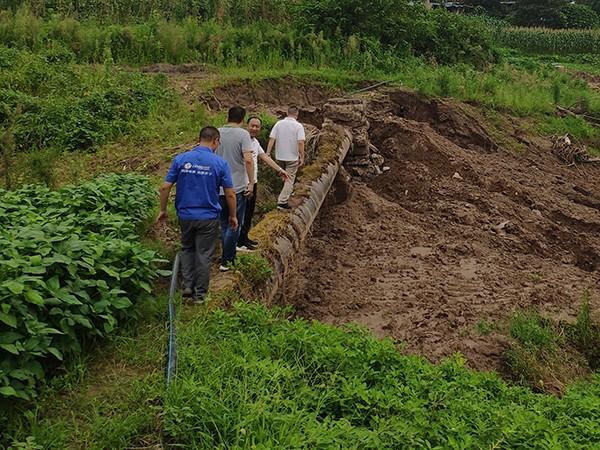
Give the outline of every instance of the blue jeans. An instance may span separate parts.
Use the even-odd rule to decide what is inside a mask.
[[[220,202],[222,209],[220,220],[222,233],[222,253],[221,264],[226,265],[234,262],[236,255],[236,247],[244,220],[246,205],[246,197],[241,193],[236,194],[236,214],[238,222],[238,227],[236,231],[232,230],[229,225],[229,209],[226,201],[225,196],[220,196]]]

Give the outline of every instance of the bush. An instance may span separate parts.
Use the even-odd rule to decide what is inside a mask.
[[[136,122],[168,101],[166,81],[162,78],[134,73],[112,68],[96,67],[83,68],[71,62],[75,55],[63,47],[56,46],[37,54],[0,47],[0,64],[7,69],[0,72],[0,124],[5,127],[10,120],[14,120],[13,132],[18,151],[30,151],[49,147],[58,150],[92,150],[111,139],[131,131]]]
[[[449,13],[444,10],[429,11],[410,1],[380,0],[368,3],[358,0],[305,0],[297,4],[297,25],[304,29],[323,32],[330,38],[355,35],[368,39],[374,39],[388,47],[395,48],[396,54],[405,55],[411,54],[433,58],[440,63],[466,62],[481,65],[497,60],[498,55],[494,49],[489,28],[480,20]]]
[[[151,282],[157,273],[156,266],[160,262],[155,252],[145,249],[139,244],[136,229],[143,221],[154,203],[154,192],[146,178],[132,175],[120,176],[108,175],[79,186],[52,191],[39,186],[29,186],[17,191],[0,193],[0,330],[0,398],[13,397],[27,399],[36,395],[38,385],[43,379],[46,371],[54,367],[65,358],[80,352],[84,343],[111,333],[119,323],[130,319],[134,303],[140,302],[151,293]]]

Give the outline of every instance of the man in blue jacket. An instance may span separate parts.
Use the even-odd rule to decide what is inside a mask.
[[[180,224],[182,249],[181,268],[183,283],[183,297],[192,297],[192,303],[202,303],[208,291],[211,262],[219,236],[220,219],[222,209],[219,199],[219,192],[222,187],[229,213],[228,221],[231,229],[238,230],[238,221],[236,215],[236,195],[229,166],[225,160],[214,153],[219,144],[220,134],[215,127],[206,127],[201,130],[199,144],[191,150],[176,156],[160,190],[160,211],[157,222],[166,220],[168,199],[173,185],[177,184],[175,205]]]

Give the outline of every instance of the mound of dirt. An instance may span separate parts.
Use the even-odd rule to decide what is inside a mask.
[[[371,140],[379,149],[391,169],[366,184],[356,184],[349,199],[339,205],[332,201],[324,208],[302,255],[298,275],[290,277],[283,300],[295,305],[300,315],[337,324],[356,322],[366,326],[379,336],[390,336],[406,343],[408,351],[418,353],[435,361],[459,351],[465,355],[473,368],[502,370],[502,353],[507,345],[507,336],[492,327],[490,334],[481,334],[480,322],[500,325],[515,311],[534,307],[554,319],[573,320],[578,311],[583,290],[591,289],[593,312],[600,310],[600,298],[594,289],[600,282],[600,167],[565,167],[550,153],[550,143],[526,137],[521,129],[507,129],[505,142],[529,142],[528,151],[519,153],[498,144],[492,136],[497,133],[479,119],[471,107],[446,101],[429,101],[404,91],[374,95],[370,101]]]
[[[269,110],[275,114],[281,116],[285,114],[287,106],[294,105],[300,107],[299,121],[318,127],[322,126],[323,118],[321,108],[328,99],[339,95],[338,91],[317,83],[305,81],[292,77],[284,77],[286,78],[240,81],[225,86],[213,88],[211,92],[200,94],[199,100],[211,110],[224,110],[235,105],[243,105],[250,110]]]

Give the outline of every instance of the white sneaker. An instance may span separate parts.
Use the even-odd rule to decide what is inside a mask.
[[[251,252],[255,249],[251,249],[246,246],[237,246],[236,249],[237,251],[242,252]]]
[[[230,269],[230,267],[228,266],[220,265],[219,270],[222,272],[228,272]]]

